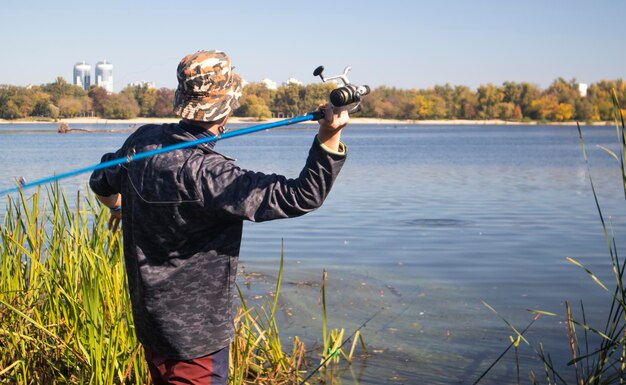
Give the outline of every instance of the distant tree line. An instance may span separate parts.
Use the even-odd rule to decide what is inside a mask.
[[[501,87],[492,84],[482,85],[473,90],[466,86],[439,85],[428,89],[403,89],[384,87],[375,88],[363,99],[362,110],[357,116],[374,118],[419,120],[432,119],[459,119],[474,120],[497,119],[512,121],[553,121],[560,122],[576,120],[586,122],[611,120],[613,106],[611,94],[614,89],[623,108],[626,106],[626,84],[623,80],[609,81],[602,81],[588,86],[586,96],[581,96],[578,83],[574,80],[568,81],[558,78],[545,91],[530,83],[505,82]],[[241,108],[235,112],[241,116],[264,117],[279,114],[287,117],[306,113],[326,100],[333,86],[316,84],[307,86],[292,84],[280,87],[276,90],[269,90],[262,84],[256,83],[245,86]]]
[[[55,82],[39,86],[22,87],[7,85],[0,86],[0,119],[17,119],[30,117],[64,118],[87,116],[96,116],[111,119],[128,119],[140,116],[147,117],[168,117],[173,115],[172,110],[174,91],[166,88],[157,89],[146,86],[130,86],[118,93],[108,93],[105,89],[95,86],[90,87],[87,92],[80,87],[67,83],[62,77],[58,77]]]
[[[623,108],[626,104],[626,84],[623,80],[603,81],[589,85],[586,96],[581,96],[578,83],[574,80],[568,81],[558,78],[545,91],[530,83],[504,82],[502,86],[496,86],[492,84],[482,85],[473,90],[465,86],[452,86],[448,84],[423,90],[403,90],[385,87],[379,87],[363,100],[363,116],[382,118],[413,119],[466,119],[470,120],[497,119],[512,121],[525,121],[529,120],[562,122],[575,120],[585,122],[612,120],[613,104],[611,94],[615,90]]]
[[[420,120],[431,119],[462,119],[473,120],[496,119],[512,121],[526,121],[530,120],[563,122],[573,120],[587,122],[611,120],[613,106],[611,94],[614,89],[624,109],[626,105],[626,83],[622,80],[607,80],[588,85],[587,96],[581,96],[576,80],[566,81],[560,77],[544,90],[530,83],[504,82],[500,87],[492,84],[481,85],[475,90],[465,86],[438,85],[427,89],[401,89],[382,86],[374,89],[364,99],[358,116],[375,118]],[[109,94],[104,89],[94,86],[87,91],[66,82],[61,76],[55,82],[39,86],[21,87],[8,85],[0,86],[0,119],[15,119],[33,117],[61,118],[84,116],[96,116],[109,119],[125,119],[139,117],[173,117],[174,90],[165,88],[158,89],[145,86],[128,86],[120,92]],[[272,117],[287,118],[307,113],[328,100],[328,95],[335,86],[331,84],[311,84],[306,86],[294,83],[285,84],[275,89],[268,89],[263,83],[250,83],[245,86],[239,109],[235,110],[235,115],[262,119]]]

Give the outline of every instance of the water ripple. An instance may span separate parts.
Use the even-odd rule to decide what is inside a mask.
[[[457,219],[439,218],[419,218],[417,219],[413,219],[405,222],[406,225],[411,226],[423,227],[434,228],[453,228],[472,226],[475,222],[471,221]]]

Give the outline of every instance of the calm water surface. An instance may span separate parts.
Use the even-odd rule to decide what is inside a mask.
[[[301,218],[260,224],[246,223],[241,254],[242,274],[240,281],[247,297],[262,304],[275,283],[282,241],[286,259],[282,300],[284,336],[300,336],[311,348],[320,342],[321,329],[319,286],[324,268],[328,273],[328,303],[331,327],[344,327],[348,334],[384,306],[362,331],[372,355],[342,372],[343,383],[376,384],[470,384],[503,352],[512,333],[501,319],[482,304],[484,300],[520,330],[533,318],[526,309],[539,309],[557,313],[557,317],[541,317],[527,334],[532,347],[520,347],[523,379],[533,370],[542,378],[542,368],[534,352],[541,341],[560,369],[569,359],[567,334],[563,323],[564,301],[584,301],[588,322],[601,329],[609,298],[606,293],[589,279],[585,272],[565,260],[569,256],[581,261],[605,282],[611,282],[610,260],[591,190],[575,126],[398,126],[352,125],[343,134],[350,156],[328,200],[320,210]],[[15,178],[35,179],[97,163],[102,153],[118,148],[129,132],[108,132],[59,135],[55,125],[0,125],[0,189],[10,187]],[[295,129],[279,129],[218,142],[217,149],[237,159],[241,167],[293,176],[298,175],[315,132],[311,126],[302,125]],[[611,216],[618,244],[623,242],[626,229],[624,194],[620,187],[619,164],[595,145],[616,149],[617,139],[614,127],[582,127],[595,181],[605,215]],[[479,383],[484,384],[516,383],[514,357],[511,352]],[[88,174],[61,182],[67,193],[85,189]],[[84,128],[127,131],[127,124]],[[571,372],[564,369],[563,376],[572,380]]]

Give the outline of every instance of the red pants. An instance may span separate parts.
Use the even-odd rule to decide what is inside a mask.
[[[209,355],[194,359],[181,361],[172,359],[163,358],[145,349],[145,354],[152,379],[154,385],[226,385],[228,381],[229,359],[229,348],[227,347]]]

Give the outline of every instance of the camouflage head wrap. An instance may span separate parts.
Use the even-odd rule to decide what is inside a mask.
[[[235,109],[239,107],[238,99],[241,97],[242,83],[241,77],[233,72],[229,57],[222,51],[199,51],[183,58],[179,64],[177,69],[178,87],[175,94],[174,105],[174,112],[183,118],[198,121],[216,121],[228,115]]]

